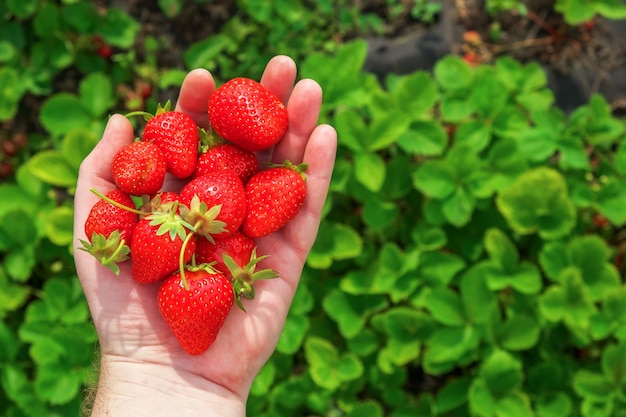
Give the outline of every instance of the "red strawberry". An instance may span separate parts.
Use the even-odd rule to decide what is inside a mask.
[[[145,113],[141,113],[148,119],[143,132],[142,140],[147,142],[151,141],[161,148],[167,160],[167,171],[177,178],[183,178],[190,177],[195,171],[198,155],[198,150],[200,138],[199,127],[191,117],[185,113],[169,110],[171,104],[167,102],[164,107],[160,106],[153,117]]]
[[[239,176],[244,184],[248,181],[251,176],[259,170],[258,162],[254,153],[231,143],[222,143],[209,148],[204,152],[200,154],[197,164],[195,176],[201,176],[218,169],[231,169]]]
[[[163,184],[165,177],[167,167],[165,157],[162,151],[155,144],[148,142],[133,142],[120,149],[114,157],[111,166],[111,170],[114,181],[119,188],[126,193],[134,195],[153,194],[159,191]]]
[[[136,281],[142,283],[152,283],[162,280],[180,268],[180,253],[184,252],[183,263],[190,261],[195,250],[195,241],[193,233],[186,229],[183,221],[174,208],[169,211],[153,213],[141,219],[135,227],[130,245],[132,257],[131,274]]]
[[[287,161],[282,165],[275,165],[254,175],[247,183],[245,189],[247,205],[247,212],[242,227],[243,233],[252,238],[257,238],[265,236],[281,228],[296,216],[303,204],[306,197],[306,188],[304,172],[306,168],[306,164],[295,165]]]
[[[115,202],[132,210],[136,207],[130,196],[122,191],[117,189],[106,193],[105,198],[98,200],[91,209],[85,222],[84,228],[88,241],[81,240],[82,245],[81,249],[90,253],[95,257],[105,266],[109,268],[115,273],[119,274],[119,268],[117,264],[128,259],[130,251],[128,244],[131,239],[134,229],[138,221],[138,215],[134,212],[115,205],[111,202]]]
[[[266,149],[274,145],[282,138],[288,127],[288,114],[285,106],[276,95],[267,90],[259,83],[249,78],[239,77],[230,80],[215,90],[210,96],[208,106],[208,114],[211,125],[215,132],[223,138],[245,149],[252,151],[258,151]]]
[[[244,187],[239,177],[232,170],[218,170],[196,178],[187,183],[180,192],[180,203],[186,207],[181,207],[181,214],[188,223],[193,226],[195,232],[212,240],[214,238],[223,238],[237,231],[241,225],[245,215],[246,207]]]
[[[192,355],[199,355],[205,352],[214,342],[234,304],[235,296],[231,282],[224,274],[213,271],[209,268],[192,267],[184,272],[182,277],[180,271],[170,276],[161,284],[158,294],[158,304],[160,312],[183,350]]]
[[[222,239],[217,240],[213,243],[202,237],[198,238],[196,247],[195,258],[197,263],[215,263],[212,267],[218,271],[230,276],[231,272],[224,262],[223,257],[225,254],[230,256],[239,265],[243,267],[251,260],[253,252],[256,246],[252,239],[238,231]]]

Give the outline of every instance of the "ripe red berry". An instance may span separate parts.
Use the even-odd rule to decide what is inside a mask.
[[[161,188],[164,181],[167,167],[165,157],[163,153],[158,146],[150,142],[132,142],[119,150],[112,161],[111,170],[114,181],[121,190],[129,194],[133,195],[156,194]]]
[[[303,205],[306,195],[306,187],[304,173],[307,164],[295,165],[287,161],[284,165],[271,167],[256,174],[248,181],[245,188],[247,207],[246,216],[242,226],[243,233],[252,238],[257,238],[266,236],[280,229],[297,215]]]
[[[197,233],[211,239],[223,238],[237,231],[241,225],[245,216],[246,206],[244,187],[239,177],[232,170],[217,170],[196,178],[187,183],[180,192],[180,202],[190,210],[185,210],[183,216],[188,223],[194,226]]]
[[[185,271],[183,280],[180,271],[169,277],[161,284],[158,294],[158,302],[159,310],[182,349],[191,355],[198,355],[204,353],[214,342],[234,304],[235,297],[231,282],[224,274],[203,269]]]
[[[238,77],[230,80],[215,90],[209,98],[208,109],[209,120],[213,129],[223,138],[245,149],[252,151],[260,151],[271,147],[281,139],[288,127],[288,114],[285,106],[276,95],[264,88],[260,83],[248,78]]]
[[[236,145],[229,143],[223,143],[209,148],[199,156],[197,164],[195,176],[201,176],[219,169],[229,169],[235,172],[241,179],[244,184],[248,181],[251,176],[259,170],[257,158],[253,152],[243,149]]]
[[[190,116],[181,112],[168,110],[170,105],[166,103],[165,107],[159,107],[155,115],[147,121],[142,137],[142,141],[153,142],[164,152],[167,163],[167,171],[177,178],[186,178],[191,176],[195,172],[197,162],[200,137],[198,126]]]

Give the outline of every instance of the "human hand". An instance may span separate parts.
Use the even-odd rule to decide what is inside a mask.
[[[81,239],[86,240],[83,225],[91,208],[99,198],[89,190],[93,188],[104,194],[116,188],[110,173],[110,164],[116,152],[134,139],[133,127],[123,115],[111,116],[101,140],[81,166],[75,198],[75,263],[100,342],[100,377],[92,415],[172,416],[201,415],[223,416],[245,415],[245,404],[252,381],[273,352],[281,332],[307,256],[315,239],[333,168],[336,148],[336,131],[329,125],[317,125],[323,92],[317,82],[307,79],[296,82],[296,65],[289,57],[279,56],[269,61],[260,82],[288,105],[289,128],[282,140],[272,151],[258,155],[260,162],[307,162],[307,198],[297,217],[279,231],[256,241],[259,255],[270,255],[259,267],[278,270],[280,278],[255,283],[255,300],[244,300],[247,313],[233,308],[214,344],[203,355],[191,356],[182,350],[161,316],[156,302],[158,285],[141,285],[131,278],[129,262],[121,263],[119,277],[104,267],[91,255],[78,249]],[[213,77],[206,70],[194,70],[188,74],[181,88],[176,109],[190,115],[202,127],[208,128],[207,104],[209,96],[215,88]],[[180,180],[170,180],[163,188],[177,191],[181,187]]]

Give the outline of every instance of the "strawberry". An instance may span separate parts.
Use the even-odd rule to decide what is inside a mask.
[[[238,175],[244,184],[248,181],[251,176],[259,170],[258,163],[255,154],[236,145],[229,143],[223,143],[210,147],[200,154],[197,164],[195,176],[201,176],[217,169],[231,169]]]
[[[306,188],[304,171],[306,170],[306,164],[295,165],[288,161],[281,165],[273,165],[269,168],[259,172],[252,177],[246,185],[245,190],[247,205],[247,211],[242,227],[243,233],[252,238],[257,238],[265,236],[278,230],[295,217],[300,210],[306,197]]]
[[[200,128],[190,116],[182,112],[170,110],[172,104],[168,101],[164,106],[159,105],[154,115],[144,112],[133,112],[126,115],[128,117],[136,115],[142,115],[146,121],[141,140],[147,142],[153,142],[164,152],[167,163],[167,171],[177,178],[188,178],[194,173],[196,167],[200,137]]]
[[[150,142],[132,142],[119,150],[114,157],[111,166],[111,170],[114,181],[121,190],[129,194],[134,195],[153,194],[159,191],[163,184],[167,168],[165,156],[158,146]]]
[[[241,225],[245,215],[246,207],[244,187],[239,177],[232,170],[218,170],[196,178],[187,183],[180,192],[180,203],[185,206],[181,208],[181,215],[189,224],[193,226],[196,233],[204,236],[210,240],[214,238],[223,238],[237,231]]]
[[[182,262],[189,262],[195,250],[195,243],[194,234],[189,231],[186,224],[177,213],[177,203],[169,211],[155,212],[141,219],[135,227],[130,245],[132,257],[131,274],[136,281],[142,283],[152,283],[162,280],[180,268],[180,254],[183,253]]]
[[[231,273],[224,262],[223,257],[225,254],[230,256],[239,266],[244,266],[251,260],[253,252],[256,246],[253,240],[237,230],[236,232],[227,237],[217,240],[213,243],[202,237],[197,239],[195,258],[196,262],[201,263],[216,263],[211,266],[218,271],[230,276]]]
[[[161,314],[183,350],[191,355],[199,355],[205,352],[214,342],[234,304],[235,296],[231,282],[223,273],[216,272],[209,267],[190,267],[182,273],[180,271],[168,277],[161,285],[158,292],[158,304]]]
[[[106,193],[105,198],[98,200],[91,209],[85,222],[84,229],[88,241],[81,240],[82,245],[81,249],[90,253],[99,260],[102,264],[110,269],[115,273],[119,274],[118,263],[127,260],[130,250],[128,245],[130,241],[135,227],[138,221],[138,215],[134,212],[113,204],[112,202],[118,203],[119,205],[134,209],[135,204],[129,195],[117,189]]]
[[[208,106],[208,114],[210,123],[215,132],[223,138],[249,151],[259,151],[267,149],[275,144],[282,138],[288,127],[288,114],[285,106],[276,95],[266,89],[258,82],[248,78],[238,77],[230,80],[215,90],[210,96]]]

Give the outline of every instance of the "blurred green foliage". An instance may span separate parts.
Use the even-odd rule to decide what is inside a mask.
[[[9,0],[0,4],[0,120],[3,124],[0,199],[0,416],[76,416],[82,400],[81,390],[94,378],[92,367],[97,341],[72,261],[72,200],[79,164],[99,139],[109,113],[154,107],[171,88],[177,89],[188,69],[204,66],[222,80],[241,75],[258,78],[268,59],[277,54],[290,54],[299,64],[300,76],[316,79],[325,90],[321,121],[334,125],[339,133],[339,153],[323,221],[277,349],[254,383],[248,412],[249,416],[481,416],[597,417],[623,415],[626,356],[626,291],[623,262],[626,191],[626,123],[613,115],[604,97],[596,95],[568,116],[556,107],[542,67],[501,56],[491,65],[473,66],[452,54],[439,61],[432,71],[386,76],[383,87],[376,77],[363,71],[368,45],[352,38],[364,33],[384,33],[385,19],[346,0],[302,1],[239,0],[215,32],[188,44],[177,67],[160,64],[169,43],[164,35],[142,34],[142,23],[127,10],[85,0]],[[171,21],[182,18],[187,7],[212,7],[212,0],[159,0],[155,10]],[[405,11],[428,23],[440,12],[437,2],[418,1]],[[596,13],[620,18],[621,5],[606,0],[584,3]],[[387,17],[401,14],[403,1],[385,1]],[[572,14],[574,1],[557,1],[557,10]],[[487,2],[509,8],[521,2]]]

